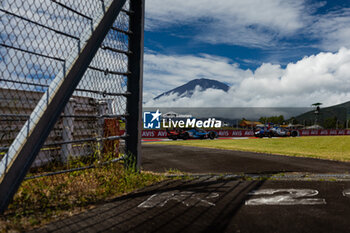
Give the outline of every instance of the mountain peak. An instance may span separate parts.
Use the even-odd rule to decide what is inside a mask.
[[[229,86],[224,83],[220,82],[216,80],[201,78],[197,79],[194,79],[190,81],[185,84],[171,90],[163,93],[154,98],[154,100],[156,100],[164,96],[170,95],[172,94],[176,94],[180,97],[190,97],[192,96],[194,92],[196,87],[198,86],[200,87],[202,91],[204,91],[208,89],[215,89],[222,90],[226,92],[228,91],[229,87]]]

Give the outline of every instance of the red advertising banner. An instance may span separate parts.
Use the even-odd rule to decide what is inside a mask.
[[[213,130],[216,131],[218,133],[218,137],[249,137],[254,136],[254,132],[251,130]],[[166,138],[167,136],[166,130],[143,130],[142,133],[142,138]]]
[[[350,135],[350,130],[346,130],[340,129],[342,130],[330,129],[322,129],[318,130],[312,129],[301,129],[303,130],[298,130],[300,136],[327,136],[344,135]]]
[[[254,134],[253,130],[213,130],[216,131],[218,133],[218,137],[250,137],[254,136]]]
[[[165,138],[167,137],[167,133],[166,130],[143,130],[142,133],[141,137],[144,138]]]
[[[320,130],[308,129],[301,129],[303,130],[298,130],[299,134],[299,136],[325,136],[346,135],[350,135],[350,130],[338,130],[334,129],[328,130],[324,129]],[[254,134],[253,130],[213,130],[218,133],[218,137],[248,137],[252,137],[255,135]],[[142,133],[142,138],[166,138],[167,136],[166,130],[143,130]]]

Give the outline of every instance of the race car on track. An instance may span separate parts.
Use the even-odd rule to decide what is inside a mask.
[[[166,132],[167,132],[167,136],[169,139],[176,140],[180,138],[182,136],[180,136],[183,131],[183,129],[177,129],[169,130],[167,127]]]
[[[167,134],[168,138],[174,140],[181,139],[185,140],[190,139],[214,139],[218,137],[218,134],[214,131],[206,131],[202,129],[195,128],[191,128],[189,129],[180,129],[168,130],[167,128]]]
[[[298,136],[298,132],[295,130],[280,127],[274,126],[276,127],[261,127],[254,131],[254,134],[255,136],[260,138],[265,137],[285,137],[290,136],[294,137]]]

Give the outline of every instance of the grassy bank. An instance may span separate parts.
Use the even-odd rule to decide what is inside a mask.
[[[249,151],[263,153],[267,153],[284,155],[295,156],[318,158],[342,161],[350,161],[350,136],[327,136],[313,137],[308,137],[284,138],[251,139],[231,140],[233,139],[221,140],[196,140],[160,142],[156,142],[154,143],[163,144],[189,146],[234,150],[243,151]]]
[[[116,163],[103,167],[57,175],[45,177],[24,181],[15,196],[13,202],[0,220],[0,232],[17,231],[25,231],[37,226],[39,226],[56,219],[66,217],[92,207],[94,204],[104,202],[108,200],[146,186],[166,179],[164,176],[147,173],[140,173],[124,169],[122,164]]]

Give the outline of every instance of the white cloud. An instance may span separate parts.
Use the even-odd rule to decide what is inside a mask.
[[[296,4],[295,1],[275,0],[240,0],[230,1],[220,0],[216,1],[208,0],[153,0],[146,3],[146,17],[149,21],[148,28],[156,27],[173,26],[178,23],[188,23],[192,24],[194,19],[196,23],[199,18],[204,23],[219,21],[248,26],[261,25],[271,28],[277,28],[284,32],[293,31],[301,27],[303,24],[300,18],[299,18],[303,9],[303,1],[298,1]]]
[[[146,106],[173,107],[284,107],[306,107],[315,102],[322,102],[325,106],[342,103],[350,100],[350,49],[343,48],[335,53],[322,53],[304,58],[295,63],[289,63],[285,68],[267,63],[262,65],[254,71],[240,69],[237,65],[224,58],[205,56],[198,57],[190,56],[170,56],[151,54],[146,55],[145,91],[147,98],[185,83],[195,78],[200,74],[205,77],[214,79],[231,84],[231,88],[227,93],[219,90],[210,89],[204,92],[196,91],[191,98],[182,98],[172,101],[176,96],[163,97],[155,101],[151,99],[147,100]]]
[[[245,78],[252,76],[252,71],[240,69],[238,65],[226,58],[207,55],[196,56],[192,55],[184,55],[186,56],[177,55],[173,56],[147,53],[144,60],[144,86],[146,93],[144,97],[146,101],[150,98],[176,87],[196,78],[205,78],[218,80],[226,83],[230,85],[234,85],[240,82]]]
[[[284,39],[309,39],[308,46],[316,47],[320,49],[333,52],[337,51],[342,47],[350,47],[350,30],[349,26],[350,22],[350,9],[346,8],[330,8],[327,13],[322,14],[318,14],[317,10],[328,5],[325,1],[312,2],[307,0],[301,0],[297,1],[291,0],[219,0],[215,1],[209,0],[151,0],[146,2],[146,30],[160,30],[164,28],[179,27],[186,25],[193,29],[193,37],[195,40],[212,44],[224,44],[260,48],[281,48],[281,46],[289,48]]]
[[[268,0],[237,0],[233,1],[221,0],[216,1],[208,0],[153,0],[146,3],[146,30],[155,30],[160,28],[184,25],[196,26],[195,37],[199,40],[203,40],[207,42],[216,44],[221,43],[261,47],[262,46],[268,46],[273,43],[276,37],[282,37],[287,36],[303,27],[305,23],[304,14],[304,1]]]
[[[312,34],[313,37],[321,40],[320,48],[329,51],[334,51],[338,50],[341,46],[350,48],[350,26],[349,28],[350,22],[350,8],[346,8],[340,10],[334,11],[324,15],[319,16],[319,17],[314,19],[314,23],[307,28],[307,32]]]

